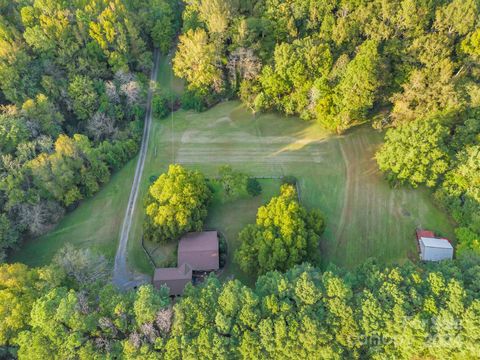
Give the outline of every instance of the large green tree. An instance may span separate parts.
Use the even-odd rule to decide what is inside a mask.
[[[443,125],[436,119],[414,121],[403,125],[397,128],[388,130],[385,139],[385,143],[376,155],[377,162],[381,170],[393,175],[392,179],[397,179],[402,182],[407,182],[414,186],[421,184],[425,184],[431,187],[437,184],[439,177],[443,175],[448,169],[449,165],[449,160],[448,149],[445,144],[448,134],[448,128]]]
[[[296,264],[309,260],[318,260],[319,252],[319,241],[325,225],[324,220],[317,210],[307,210],[299,204],[295,188],[291,185],[282,185],[280,196],[274,198],[266,205],[259,208],[255,225],[249,225],[239,234],[240,246],[235,255],[236,260],[244,272],[256,274],[262,274],[268,271],[275,270],[285,271]]]
[[[265,66],[259,79],[262,90],[257,99],[257,107],[260,109],[276,109],[289,114],[299,114],[304,118],[308,119],[313,117],[310,110],[312,100],[310,94],[314,82],[316,78],[327,76],[331,69],[332,63],[332,54],[329,46],[311,38],[297,39],[291,44],[285,43],[279,44],[275,47],[274,56],[274,68],[269,65]]]
[[[0,348],[4,346],[13,346],[20,331],[24,330],[28,325],[33,304],[37,299],[55,287],[60,285],[63,279],[63,275],[61,271],[56,271],[53,267],[39,268],[41,269],[29,268],[23,264],[4,264],[0,266]]]
[[[152,241],[160,242],[177,239],[187,232],[192,231],[201,231],[205,219],[207,215],[207,207],[211,198],[211,193],[202,174],[197,171],[188,170],[179,165],[170,165],[168,171],[160,176],[149,188],[145,204],[146,219],[144,225],[144,237]]]
[[[199,88],[204,89],[214,88],[219,89],[222,87],[222,74],[219,67],[220,59],[219,54],[214,44],[209,40],[208,35],[203,29],[197,29],[195,30],[190,30],[185,34],[180,36],[178,48],[173,63],[173,69],[176,75],[187,80],[191,89]]]
[[[381,60],[378,51],[378,44],[372,40],[367,40],[359,48],[354,58],[342,69],[342,65],[340,61],[336,69],[337,84],[331,80],[321,79],[317,84],[316,89],[317,93],[315,102],[317,119],[327,127],[338,132],[342,132],[355,124],[362,123],[367,119],[368,111],[371,110],[377,98],[377,94],[382,83],[380,79]]]
[[[72,103],[72,107],[77,117],[81,120],[85,120],[92,116],[97,109],[98,103],[98,95],[95,90],[93,81],[87,77],[83,76],[75,76],[69,85],[68,92]]]
[[[445,114],[460,109],[463,105],[462,93],[457,90],[458,82],[457,84],[458,76],[454,77],[454,63],[448,59],[442,59],[427,67],[413,70],[410,75],[409,81],[403,84],[403,92],[394,94],[392,98],[393,104],[392,114],[391,115],[395,124],[399,124],[405,122],[438,114]]]
[[[30,134],[26,125],[22,118],[17,114],[9,114],[5,113],[0,115],[0,149],[4,154],[9,153],[14,151],[19,144],[28,140]]]

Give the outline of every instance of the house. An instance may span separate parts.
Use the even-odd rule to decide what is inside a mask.
[[[178,258],[177,265],[188,264],[195,271],[213,271],[219,269],[219,245],[217,231],[207,231],[203,232],[196,232],[188,233],[180,239],[178,250]]]
[[[419,245],[420,253],[420,259],[426,261],[438,261],[453,258],[453,247],[448,239],[435,237],[434,233],[430,231],[421,230],[417,230],[417,240]]]
[[[170,290],[170,296],[182,295],[185,285],[192,281],[194,271],[214,271],[219,269],[219,244],[217,231],[206,231],[204,232],[196,232],[188,233],[180,239],[178,249],[177,268],[156,268],[153,279],[153,283],[156,288],[166,285]]]
[[[182,295],[184,288],[186,284],[192,281],[192,270],[188,264],[183,264],[182,266],[175,268],[156,268],[153,279],[153,283],[156,288],[159,288],[164,285],[168,287],[170,296]]]

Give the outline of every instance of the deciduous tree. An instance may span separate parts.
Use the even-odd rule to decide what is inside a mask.
[[[214,88],[218,90],[222,89],[222,75],[219,67],[220,59],[218,51],[213,43],[211,43],[205,30],[200,29],[190,30],[185,34],[180,36],[178,48],[173,63],[173,69],[176,75],[187,80],[191,89],[196,88]]]
[[[407,182],[414,186],[421,184],[425,184],[431,187],[437,184],[440,177],[448,170],[449,164],[449,157],[445,142],[448,135],[448,129],[439,122],[438,119],[426,119],[424,120],[418,120],[407,123],[397,128],[388,130],[385,139],[385,143],[376,155],[377,162],[381,170],[393,175],[392,180],[397,179],[402,182]]]
[[[259,208],[255,225],[248,225],[239,235],[241,244],[235,255],[235,260],[246,273],[261,274],[273,270],[283,271],[304,261],[313,260],[319,256],[319,241],[324,229],[324,220],[318,211],[308,211],[298,203],[296,191],[292,185],[282,185],[280,196],[274,198],[266,205]]]
[[[203,222],[207,214],[207,206],[211,197],[211,193],[202,174],[197,171],[188,170],[178,165],[170,165],[167,173],[162,174],[149,188],[145,204],[146,218],[144,225],[144,237],[152,241],[161,242],[177,239],[188,231],[202,231]]]

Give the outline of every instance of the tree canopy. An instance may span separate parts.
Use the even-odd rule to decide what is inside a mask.
[[[364,2],[352,2],[305,0],[280,1],[276,0],[238,2],[232,1],[202,0],[189,2],[183,12],[183,31],[175,59],[175,72],[197,90],[197,95],[206,99],[205,104],[213,104],[212,95],[219,99],[238,95],[254,112],[275,110],[290,115],[298,115],[305,119],[316,120],[334,131],[341,132],[359,123],[369,121],[379,109],[391,111],[391,116],[386,119],[388,124],[429,117],[432,112],[446,112],[458,110],[471,101],[466,90],[468,83],[478,77],[479,4],[474,0],[464,1],[460,0],[427,2],[377,0]]]
[[[319,240],[325,226],[324,220],[317,210],[307,210],[298,203],[296,189],[291,185],[282,185],[280,196],[272,198],[268,204],[259,208],[255,224],[249,225],[239,233],[240,246],[235,254],[235,258],[242,270],[248,273],[259,274],[274,270],[286,271],[293,266],[309,260],[313,261],[319,258]]]
[[[20,359],[45,358],[80,358],[231,359],[283,358],[374,359],[384,358],[409,359],[413,357],[474,359],[478,356],[480,343],[480,258],[466,255],[454,261],[416,266],[408,262],[400,266],[383,267],[369,261],[351,273],[333,267],[324,271],[307,264],[296,266],[284,273],[273,271],[260,276],[252,288],[236,280],[221,282],[211,275],[204,283],[186,287],[183,297],[172,303],[164,289],[156,290],[150,285],[141,286],[137,291],[117,291],[110,285],[87,285],[80,288],[70,285],[65,274],[52,267],[34,269],[18,264],[0,265],[0,353],[6,357],[14,355]]]
[[[376,155],[379,166],[381,170],[391,172],[396,179],[407,182],[414,186],[424,183],[431,187],[436,185],[440,177],[447,171],[449,164],[449,157],[446,143],[448,135],[448,128],[437,121],[433,119],[429,121],[421,120],[411,122],[398,128],[387,131],[385,138],[385,143]]]
[[[50,229],[63,215],[67,209],[72,209],[82,200],[95,194],[110,177],[111,173],[127,162],[138,150],[145,104],[147,79],[152,63],[152,47],[160,47],[163,52],[168,52],[179,24],[179,10],[176,2],[169,0],[50,1],[34,0],[16,2],[0,1],[0,262],[4,259],[6,250],[14,247],[24,236],[38,236]]]
[[[190,30],[185,34],[180,36],[179,43],[173,65],[174,70],[176,75],[182,77],[186,78],[191,89],[207,87],[221,87],[221,71],[217,68],[217,64],[220,60],[216,51],[214,44],[210,43],[206,32],[201,28],[196,30]]]
[[[207,215],[207,207],[211,198],[211,193],[202,174],[197,171],[188,170],[179,165],[170,165],[168,171],[160,176],[149,188],[145,204],[146,219],[144,223],[144,234],[145,238],[154,241],[161,242],[178,239],[187,232],[194,231],[202,231],[203,223]]]

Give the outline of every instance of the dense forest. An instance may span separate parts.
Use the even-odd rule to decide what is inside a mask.
[[[317,121],[332,130],[341,133],[355,125],[367,122],[377,129],[390,128],[386,136],[386,143],[377,156],[378,164],[392,184],[425,185],[432,188],[439,203],[446,207],[458,224],[456,234],[460,245],[459,250],[472,249],[480,253],[480,62],[480,3],[475,0],[432,1],[414,0],[387,0],[359,1],[337,0],[272,0],[246,1],[198,0],[188,1],[183,14],[183,28],[174,62],[174,72],[188,82],[188,88],[183,98],[183,106],[201,110],[225,98],[238,96],[252,111],[276,111],[311,121]]]
[[[0,1],[0,246],[0,262],[5,256],[6,249],[16,246],[21,238],[40,235],[50,229],[66,211],[76,206],[80,200],[92,196],[108,181],[112,172],[118,169],[136,154],[140,141],[146,94],[152,61],[152,48],[157,47],[163,52],[168,52],[179,24],[177,2],[165,0],[125,1],[82,0],[64,1],[37,0],[33,1],[6,1]]]
[[[329,269],[323,272],[306,264],[294,267],[285,273],[270,272],[259,277],[255,287],[250,288],[235,280],[221,284],[214,276],[199,286],[188,285],[183,297],[172,305],[166,291],[156,291],[150,285],[140,287],[138,291],[120,292],[100,281],[90,282],[98,277],[98,260],[88,263],[76,261],[86,251],[77,251],[47,267],[33,268],[18,264],[0,266],[0,352],[0,356],[16,355],[22,359],[76,358],[81,359],[106,358],[147,359],[321,359],[478,359],[480,352],[480,257],[466,256],[453,261],[418,267],[408,263],[400,267],[383,268],[370,261],[352,273],[345,273],[338,269]]]

